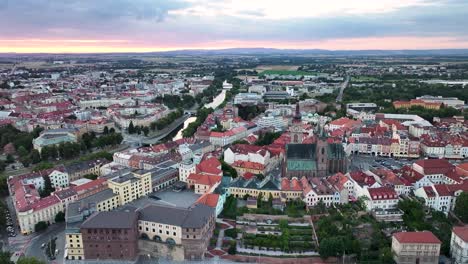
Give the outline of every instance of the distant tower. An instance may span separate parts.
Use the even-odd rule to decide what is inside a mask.
[[[329,145],[326,139],[327,138],[319,137],[317,139],[316,146],[317,166],[317,176],[320,177],[325,177],[327,174],[329,165],[328,162],[328,145]]]
[[[296,109],[295,114],[293,118],[292,124],[290,128],[291,143],[295,144],[299,144],[303,142],[303,131],[302,126],[301,115],[299,105],[299,103],[296,103]]]

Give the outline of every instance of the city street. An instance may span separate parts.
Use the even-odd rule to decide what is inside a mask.
[[[46,231],[40,234],[33,239],[31,241],[26,249],[26,255],[35,257],[48,263],[47,257],[44,251],[41,247],[42,244],[47,244],[52,238],[57,237],[56,244],[56,248],[60,251],[55,260],[50,263],[63,263],[63,258],[65,242],[64,231],[65,233],[65,223],[59,223],[49,226]]]

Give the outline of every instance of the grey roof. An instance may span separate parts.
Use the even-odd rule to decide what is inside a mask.
[[[102,179],[102,177],[108,180],[118,176],[121,176],[129,173],[133,171],[132,170],[131,168],[124,168],[117,171],[113,172],[112,172],[108,174],[101,176]]]
[[[106,189],[99,192],[79,200],[68,204],[66,212],[66,217],[72,221],[78,217],[84,218],[91,213],[87,213],[96,211],[96,204],[102,201],[109,199],[114,196],[116,196],[111,189]]]
[[[309,160],[310,159],[314,159],[315,155],[315,144],[288,144],[286,147],[287,154],[286,154],[288,159],[305,159]]]
[[[112,228],[119,229],[131,229],[136,227],[137,218],[138,214],[136,212],[116,211],[104,211],[102,212],[97,212],[88,218],[81,226],[81,228],[93,228],[114,229]]]
[[[55,194],[59,199],[63,200],[69,197],[71,197],[77,194],[77,193],[74,188],[67,188],[55,192]]]
[[[149,205],[139,210],[140,216],[140,220],[153,222],[171,225],[179,226],[183,228],[200,228],[204,226],[210,217],[214,216],[214,209],[210,207],[203,204],[198,204],[190,208],[173,207],[162,205]]]
[[[191,151],[195,151],[201,149],[202,149],[212,144],[208,141],[197,141],[195,144],[191,145],[189,145],[189,149],[193,150]]]
[[[129,174],[120,175],[111,179],[109,180],[111,180],[118,183],[122,183],[131,180],[129,181],[135,180],[139,180],[131,173],[127,173]]]
[[[156,168],[151,170],[151,177],[152,181],[156,181],[157,180],[165,177],[168,175],[175,173],[179,172],[178,171],[177,169],[171,167],[168,167],[164,168]]]
[[[66,167],[67,172],[72,173],[74,173],[80,171],[89,169],[94,167],[98,164],[104,164],[109,162],[105,159],[101,159],[97,160],[85,161],[68,165]]]

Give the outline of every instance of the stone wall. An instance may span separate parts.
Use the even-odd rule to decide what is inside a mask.
[[[179,245],[169,245],[165,243],[155,242],[155,241],[139,239],[138,243],[139,251],[139,255],[149,255],[154,258],[163,257],[173,261],[184,261],[184,248]]]

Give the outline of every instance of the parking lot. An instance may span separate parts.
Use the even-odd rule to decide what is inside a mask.
[[[414,161],[410,160],[389,158],[385,157],[378,157],[363,155],[354,155],[350,157],[351,161],[350,170],[367,170],[379,168],[385,168],[393,170],[399,169],[405,165],[410,164]]]

